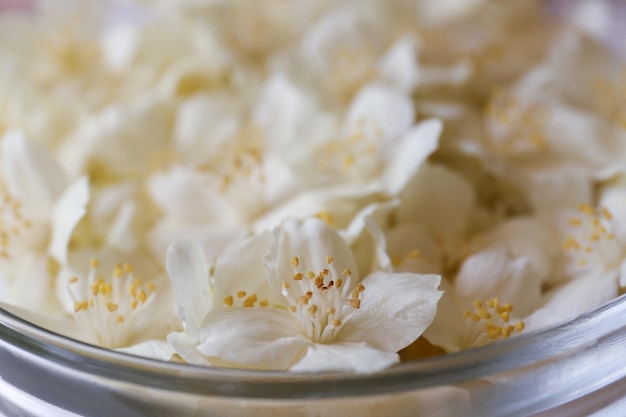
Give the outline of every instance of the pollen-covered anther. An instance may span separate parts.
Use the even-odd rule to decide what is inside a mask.
[[[590,216],[594,215],[594,208],[590,205],[585,203],[581,203],[578,207],[579,211],[588,216]]]
[[[608,220],[612,220],[613,219],[613,215],[612,214],[606,207],[602,207],[601,210],[601,212],[604,218]]]
[[[296,256],[295,256],[291,258],[290,263],[291,267],[295,267],[299,266],[299,258]]]
[[[303,278],[303,274],[301,273],[296,273],[292,278],[293,280],[298,281],[302,280]]]
[[[227,295],[229,296],[225,297],[223,301],[226,306],[232,307],[234,303],[234,299],[232,295]]]
[[[580,244],[574,237],[570,236],[569,237],[568,236],[563,244],[563,250],[567,251],[571,249],[578,250],[582,247]]]
[[[580,218],[576,217],[573,217],[568,220],[569,225],[574,226],[581,226],[583,222],[582,221]]]
[[[240,298],[242,298],[246,296],[246,291],[238,291],[237,293],[237,297]]]
[[[311,315],[315,315],[317,313],[318,307],[315,305],[311,305],[307,310],[308,314]]]
[[[317,276],[314,281],[314,285],[318,288],[322,287],[324,282],[324,278],[320,276]]]
[[[343,276],[351,276],[352,274],[352,272],[350,268],[345,268],[343,272],[342,273]]]
[[[501,304],[497,298],[493,298],[485,302],[476,299],[472,304],[474,310],[466,310],[463,316],[467,319],[484,326],[482,334],[485,339],[478,338],[479,344],[484,344],[502,338],[508,338],[514,333],[520,333],[524,328],[524,323],[520,321],[514,324],[509,324],[513,308],[509,303]]]
[[[247,298],[246,299],[243,303],[243,307],[245,308],[249,308],[254,307],[254,305],[257,301],[257,296],[255,293]]]
[[[310,270],[306,272],[308,278],[311,279],[315,278],[316,276],[316,275],[312,270],[311,272]]]

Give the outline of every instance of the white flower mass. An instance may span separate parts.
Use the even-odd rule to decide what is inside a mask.
[[[400,362],[477,347],[565,321],[596,308],[626,291],[626,61],[611,47],[606,8],[598,7],[589,19],[580,19],[584,4],[558,19],[542,1],[284,0],[39,0],[24,8],[0,11],[0,307],[55,332],[92,344],[140,356],[205,366],[300,372],[376,372]]]

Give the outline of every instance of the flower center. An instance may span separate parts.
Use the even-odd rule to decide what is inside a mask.
[[[102,347],[113,348],[127,346],[136,335],[142,315],[154,300],[156,288],[153,283],[145,283],[134,276],[132,268],[129,264],[116,264],[109,279],[97,275],[98,261],[95,259],[91,261],[86,281],[73,276],[69,282],[70,294],[74,303],[74,319],[84,333],[92,340],[97,341]]]
[[[11,244],[14,239],[23,234],[32,226],[30,220],[26,219],[23,214],[20,201],[11,196],[8,192],[0,187],[0,259],[10,260],[11,256]]]
[[[563,243],[563,251],[577,259],[577,265],[581,267],[592,266],[604,266],[608,268],[616,267],[620,263],[626,248],[616,239],[611,231],[611,226],[610,222],[614,217],[607,208],[595,208],[587,204],[580,204],[578,209],[582,216],[573,216],[568,220],[569,226],[572,230],[572,232]]]
[[[215,153],[216,157],[210,161],[197,167],[198,171],[211,175],[215,175],[218,179],[219,184],[218,188],[221,193],[227,192],[235,181],[239,180],[265,182],[264,174],[262,170],[263,160],[263,146],[260,129],[253,126],[245,126],[237,132],[235,136],[225,142]]]
[[[511,93],[499,89],[494,91],[486,109],[486,114],[497,122],[493,127],[490,143],[496,152],[504,156],[510,156],[545,151],[549,144],[544,132],[548,121],[549,114],[547,110],[538,104],[528,105],[521,105]]]
[[[480,325],[482,328],[476,339],[476,345],[479,346],[488,344],[500,339],[504,339],[509,338],[512,334],[521,332],[524,328],[524,321],[519,321],[514,324],[510,324],[510,317],[513,310],[512,306],[508,303],[501,305],[497,298],[493,298],[485,302],[479,299],[473,301],[473,310],[467,310],[463,313],[465,318]]]
[[[360,308],[361,301],[358,296],[366,289],[361,283],[349,294],[352,271],[348,268],[344,268],[340,274],[335,266],[334,258],[328,255],[326,259],[326,267],[317,272],[302,269],[298,257],[294,256],[289,263],[294,275],[282,282],[282,292],[289,304],[288,309],[299,321],[306,336],[317,343],[328,343],[335,339],[336,335],[355,310]]]
[[[376,158],[379,148],[379,142],[383,134],[382,130],[373,123],[360,119],[352,128],[348,135],[330,141],[317,150],[318,157],[317,162],[317,166],[321,171],[335,175],[343,175],[358,178],[370,176],[379,169],[379,164],[378,158]]]

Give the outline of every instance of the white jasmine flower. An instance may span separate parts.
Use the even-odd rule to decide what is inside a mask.
[[[269,245],[270,233],[265,232],[231,245],[222,252],[214,266],[214,271],[212,275],[203,250],[195,241],[184,239],[176,241],[168,250],[166,263],[177,306],[177,314],[182,322],[184,331],[169,334],[166,338],[177,354],[189,363],[206,365],[211,363],[196,350],[199,343],[199,331],[206,316],[213,310],[221,307],[227,298],[236,294],[239,302],[253,302],[241,289],[245,287],[254,291],[259,302],[271,297],[271,290],[263,274],[263,256]]]
[[[165,335],[174,328],[174,310],[169,285],[155,272],[154,268],[144,264],[142,257],[138,252],[132,253],[139,270],[138,274],[129,263],[115,262],[121,255],[115,251],[100,251],[100,256],[87,261],[88,251],[82,251],[73,255],[71,264],[61,270],[57,279],[57,294],[67,312],[71,315],[73,323],[66,323],[66,328],[62,332],[89,343],[111,349],[122,349],[127,352],[167,360],[173,353],[165,341]],[[139,274],[146,274],[148,279],[143,279]]]
[[[425,331],[423,336],[431,343],[442,348],[448,352],[454,352],[484,345],[508,338],[523,331],[525,327],[525,322],[516,319],[514,313],[514,306],[510,303],[501,303],[497,297],[485,300],[466,298],[458,295],[450,282],[444,279],[441,285],[444,294],[440,302],[435,319],[429,328]]]
[[[399,360],[396,352],[416,339],[432,320],[441,293],[436,290],[440,277],[432,275],[398,274],[376,271],[361,280],[352,251],[341,237],[319,219],[287,220],[275,230],[265,260],[266,271],[255,270],[254,274],[266,283],[261,287],[262,295],[255,292],[259,287],[253,285],[252,291],[241,289],[226,296],[222,301],[227,307],[217,308],[208,313],[198,328],[196,352],[213,364],[264,369],[288,369],[292,371],[312,371],[345,370],[360,372],[371,372],[387,367]],[[225,279],[238,279],[234,275],[219,277],[216,268],[216,283]],[[197,289],[188,288],[187,294],[197,293]],[[178,278],[174,275],[172,279],[174,287]],[[265,299],[267,287],[272,289]],[[250,257],[249,253],[239,252],[243,256]]]
[[[300,183],[307,188],[324,186],[325,190],[335,190],[340,194],[356,197],[379,193],[385,196],[395,196],[401,191],[423,162],[437,147],[441,126],[440,121],[433,119],[414,124],[415,110],[409,97],[397,90],[379,85],[368,85],[359,91],[346,112],[342,125],[336,133],[319,137],[307,143],[298,142],[290,144],[300,151],[287,161]]]
[[[563,322],[598,307],[619,295],[622,288],[626,287],[626,247],[616,226],[620,225],[620,219],[615,216],[605,207],[595,208],[582,203],[577,210],[564,210],[549,217],[547,223],[554,225],[550,232],[562,240],[561,252],[556,261],[552,279],[547,283],[551,285],[542,300],[542,305],[526,319],[530,328],[538,328]]]
[[[2,138],[0,153],[2,160],[0,183],[0,276],[3,288],[2,295],[3,300],[26,306],[41,305],[45,308],[51,308],[50,302],[44,302],[48,297],[47,291],[53,278],[51,274],[50,259],[61,265],[66,264],[69,240],[74,229],[85,213],[89,190],[87,179],[82,178],[68,185],[62,170],[53,157],[43,149],[25,139],[19,131],[11,131]]]
[[[301,51],[292,64],[300,74],[308,72],[317,90],[322,92],[330,102],[344,103],[350,101],[360,88],[369,83],[380,82],[409,94],[418,83],[420,72],[417,60],[417,39],[409,34],[389,40],[381,16],[387,13],[382,3],[368,2],[355,7],[344,6],[332,10],[320,19],[306,34],[301,43]]]

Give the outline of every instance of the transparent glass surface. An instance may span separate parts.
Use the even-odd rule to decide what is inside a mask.
[[[329,374],[302,374],[211,368],[155,361],[106,350],[71,340],[30,324],[6,311],[0,309],[0,412],[7,416],[244,416],[520,416],[532,415],[551,416],[615,415],[616,410],[626,409],[626,326],[626,298],[620,297],[601,308],[560,326],[519,336],[499,343],[458,353],[403,364],[373,375]]]

